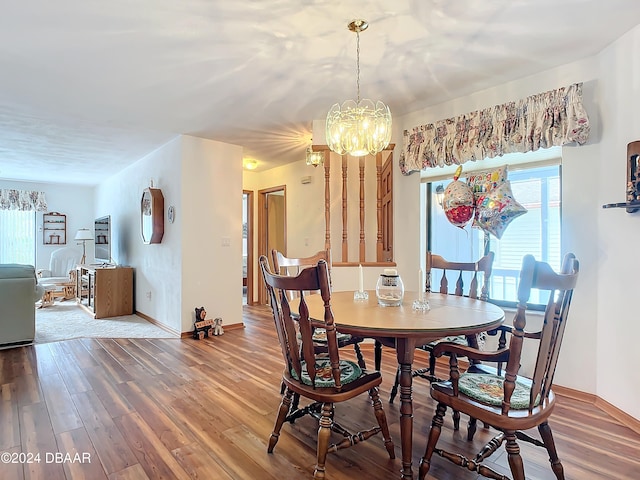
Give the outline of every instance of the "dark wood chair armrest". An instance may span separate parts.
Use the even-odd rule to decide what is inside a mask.
[[[444,354],[454,354],[457,356],[466,356],[470,361],[474,360],[479,361],[500,362],[504,362],[508,360],[509,352],[508,348],[501,349],[494,351],[486,351],[466,346],[450,343],[443,342],[436,345],[433,351],[434,356],[438,357]]]
[[[514,327],[510,325],[501,325],[495,329],[487,332],[489,335],[494,336],[501,332],[501,334],[508,333],[513,333]],[[524,338],[541,339],[541,331],[535,332],[531,332],[524,330]]]

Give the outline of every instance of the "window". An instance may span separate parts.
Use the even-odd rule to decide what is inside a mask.
[[[22,264],[35,265],[35,252],[36,248],[35,241],[35,227],[36,213],[32,211],[8,210],[0,210],[0,263],[17,263]]]
[[[515,306],[517,299],[517,284],[523,256],[530,253],[538,260],[547,262],[557,271],[561,266],[561,198],[560,165],[539,165],[518,169],[510,166],[508,176],[514,198],[529,211],[525,214],[512,220],[500,240],[489,234],[486,239],[484,232],[479,229],[470,227],[471,223],[462,230],[450,224],[435,197],[435,191],[438,185],[447,186],[451,179],[430,182],[428,209],[428,249],[452,261],[474,261],[481,257],[485,250],[485,241],[488,242],[487,250],[495,253],[492,275],[489,287],[489,297],[492,302],[505,306]],[[533,290],[530,302],[534,305],[544,305],[549,298],[541,298],[537,292]]]

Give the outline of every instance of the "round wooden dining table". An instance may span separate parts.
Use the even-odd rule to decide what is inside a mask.
[[[429,303],[430,309],[426,311],[413,310],[412,303],[418,296],[417,292],[406,292],[401,306],[393,307],[385,307],[378,305],[375,291],[368,291],[368,300],[354,300],[354,291],[332,292],[330,301],[336,327],[339,331],[357,336],[379,340],[383,345],[395,347],[400,371],[400,421],[402,460],[401,478],[413,478],[412,463],[413,408],[412,401],[412,366],[416,346],[447,336],[469,335],[494,329],[503,323],[505,313],[500,307],[487,302],[466,297],[436,293],[425,293],[425,298]],[[305,297],[312,319],[322,322],[324,317],[324,304],[320,295],[309,295]],[[297,310],[297,300],[291,303],[292,310]]]

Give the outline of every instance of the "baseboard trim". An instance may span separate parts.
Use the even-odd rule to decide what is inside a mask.
[[[181,338],[193,338],[193,330],[184,332],[180,332],[169,327],[159,322],[152,317],[140,312],[136,311],[135,314],[141,317],[160,328]],[[229,331],[239,329],[244,329],[245,327],[243,323],[236,323],[238,324],[223,325],[224,329]]]
[[[557,385],[552,387],[555,393],[559,396],[570,398],[592,404],[607,414],[615,419],[623,425],[628,427],[635,432],[640,434],[640,421],[622,410],[596,395]]]
[[[594,394],[592,394],[559,385],[555,384],[552,387],[552,389],[557,395],[573,399],[592,404],[596,404],[598,397]]]
[[[640,435],[640,421],[634,417],[628,414],[622,410],[599,397],[596,398],[594,405],[612,417],[619,421],[623,425],[628,427]]]
[[[1,344],[0,345],[0,350],[18,347],[28,346],[34,344],[34,340],[32,339],[30,340],[24,340],[20,341]]]
[[[223,325],[223,327],[225,331],[229,331],[241,329],[244,329],[245,327],[243,323],[238,323],[234,324],[228,325]],[[193,330],[189,331],[183,332],[179,335],[182,339],[189,338],[193,339]]]
[[[176,337],[180,335],[180,332],[164,324],[159,322],[155,319],[141,312],[137,311],[134,314],[144,319],[150,323],[162,329],[163,330],[176,336]]]

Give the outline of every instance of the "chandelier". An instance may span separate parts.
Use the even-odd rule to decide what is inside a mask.
[[[324,152],[314,152],[310,145],[306,150],[306,164],[310,166],[316,167],[323,164],[324,158]]]
[[[332,106],[327,115],[326,124],[326,138],[327,144],[332,151],[342,155],[347,154],[358,157],[370,154],[374,155],[387,147],[391,138],[391,127],[392,121],[390,109],[381,101],[374,102],[369,99],[360,99],[360,48],[359,33],[368,28],[368,23],[363,20],[354,20],[347,25],[348,29],[357,34],[357,100],[347,100],[341,105],[337,103]]]

